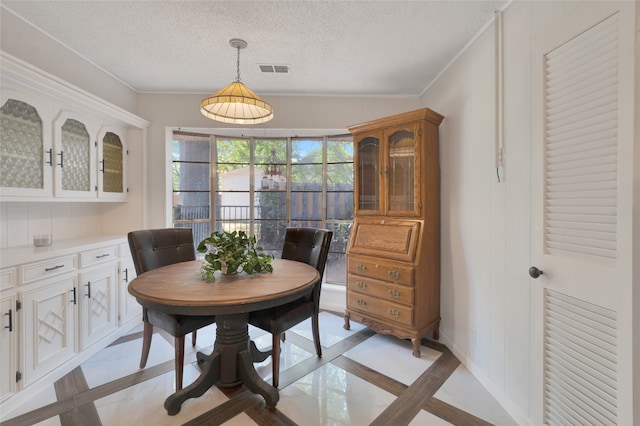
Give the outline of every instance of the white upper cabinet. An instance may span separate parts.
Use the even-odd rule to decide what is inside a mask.
[[[128,146],[125,140],[128,130],[134,128],[145,129],[150,123],[134,115],[4,53],[0,52],[0,176],[0,201],[62,201],[66,200],[83,201],[126,201],[128,192],[127,169]]]

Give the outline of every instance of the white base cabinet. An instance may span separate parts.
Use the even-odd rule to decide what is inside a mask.
[[[141,306],[128,293],[127,286],[136,274],[125,237],[88,237],[75,241],[56,242],[54,246],[44,248],[20,247],[0,250],[1,303],[0,356],[0,412],[9,412],[30,393],[48,385],[112,342],[141,321]]]

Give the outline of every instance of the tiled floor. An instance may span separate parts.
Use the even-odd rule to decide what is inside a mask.
[[[180,425],[184,424],[273,425],[330,425],[409,424],[413,425],[484,424],[509,425],[516,424],[469,372],[444,346],[424,339],[420,358],[413,357],[410,342],[375,333],[352,321],[350,331],[344,330],[342,317],[325,311],[320,316],[321,341],[323,345],[323,358],[317,358],[313,346],[309,320],[288,331],[281,356],[280,399],[275,409],[266,408],[263,398],[241,387],[222,389],[212,388],[199,398],[186,400],[177,416],[168,416],[163,406],[164,401],[174,390],[173,355],[172,339],[160,334],[154,336],[147,366],[143,371],[138,369],[141,346],[141,327],[98,353],[80,367],[12,413],[3,413],[2,425]],[[195,352],[188,343],[184,376],[185,387],[200,374],[195,361]],[[197,349],[209,353],[215,334],[215,325],[199,331]],[[270,345],[271,336],[250,326],[250,335],[259,347],[264,348]],[[255,366],[259,374],[270,382],[271,357]]]

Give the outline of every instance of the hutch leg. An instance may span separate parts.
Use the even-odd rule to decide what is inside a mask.
[[[420,348],[421,339],[418,337],[412,337],[411,340],[413,347],[413,356],[419,358],[421,357],[421,353]]]
[[[344,329],[346,330],[350,330],[350,314],[347,310],[344,315]]]

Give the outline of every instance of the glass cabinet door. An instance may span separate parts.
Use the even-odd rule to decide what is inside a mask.
[[[3,189],[2,196],[51,196],[52,155],[50,135],[43,123],[39,110],[30,103],[6,93],[2,97],[3,104],[0,108],[0,185]]]
[[[95,188],[96,184],[95,147],[91,135],[83,119],[70,112],[62,112],[54,123],[55,191],[55,197],[90,198],[96,198]]]
[[[98,139],[99,149],[98,179],[99,193],[99,198],[114,199],[126,199],[126,170],[125,166],[126,152],[125,143],[115,131],[107,130],[101,132]]]
[[[381,211],[381,180],[380,182],[381,170],[380,137],[376,136],[366,136],[356,142],[357,167],[356,174],[356,208],[360,214],[379,214]]]
[[[419,191],[419,182],[417,182],[416,169],[416,147],[415,138],[416,130],[412,127],[392,130],[387,139],[388,144],[387,149],[387,212],[391,214],[417,214]]]

